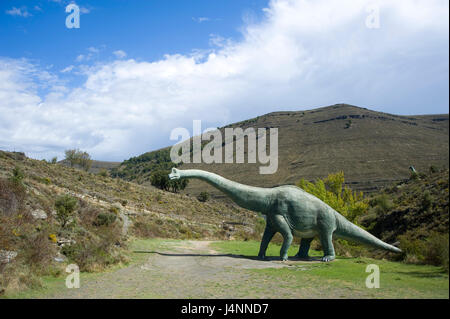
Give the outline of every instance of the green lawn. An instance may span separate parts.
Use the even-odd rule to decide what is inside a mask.
[[[282,285],[291,289],[304,288],[312,284],[316,287],[322,285],[326,289],[349,289],[355,292],[355,299],[359,296],[378,298],[449,298],[449,276],[439,267],[424,265],[415,265],[368,258],[345,258],[337,257],[337,260],[330,263],[304,262],[294,262],[291,267],[281,268],[254,269],[250,270],[254,275],[277,281]],[[249,256],[255,256],[258,252],[260,243],[255,241],[223,241],[210,244],[213,248],[221,252]],[[375,264],[379,266],[380,272],[380,288],[368,289],[365,284],[366,279],[369,274],[365,272],[368,264]],[[280,245],[270,244],[267,251],[267,256],[279,256]],[[290,247],[289,256],[297,254],[298,247]],[[321,252],[311,251],[310,256],[321,256]]]

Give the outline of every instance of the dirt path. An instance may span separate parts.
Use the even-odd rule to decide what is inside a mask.
[[[285,283],[266,279],[261,275],[247,270],[255,269],[292,267],[292,262],[283,262],[276,260],[263,261],[241,256],[220,254],[209,246],[210,241],[183,241],[170,248],[146,251],[135,251],[140,254],[147,254],[143,261],[124,268],[81,279],[81,287],[77,289],[71,289],[63,288],[41,295],[42,298],[321,298],[334,297],[327,295],[326,291],[316,288],[313,282],[301,287],[294,285],[290,286]],[[297,261],[296,268],[300,269]]]

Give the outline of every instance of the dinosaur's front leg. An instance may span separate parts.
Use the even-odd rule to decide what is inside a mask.
[[[266,226],[262,239],[259,252],[258,255],[259,258],[264,259],[265,259],[266,255],[266,251],[269,243],[275,234],[276,232],[270,225],[268,221],[266,225]]]
[[[274,217],[274,223],[276,227],[279,231],[283,237],[283,243],[280,252],[280,256],[283,261],[286,261],[288,258],[288,250],[292,242],[293,238],[292,232],[288,224],[285,219],[282,215],[277,215],[275,216]]]

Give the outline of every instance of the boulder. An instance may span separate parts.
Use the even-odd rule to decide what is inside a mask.
[[[17,256],[17,252],[14,251],[0,250],[0,263],[4,263],[5,264],[10,262],[14,260]]]
[[[47,219],[47,215],[46,212],[41,209],[36,209],[38,210],[35,210],[31,212],[32,216],[36,219]]]

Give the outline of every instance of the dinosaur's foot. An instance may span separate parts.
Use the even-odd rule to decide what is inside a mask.
[[[281,256],[281,260],[283,261],[287,261],[288,260],[288,256],[287,255],[285,256]]]
[[[323,262],[329,262],[334,260],[335,258],[335,256],[329,255],[325,256],[323,256],[321,260]]]
[[[296,254],[295,257],[301,260],[312,260],[312,258],[308,255],[300,254]]]
[[[267,259],[265,254],[260,254],[256,257],[261,260],[266,260]]]

